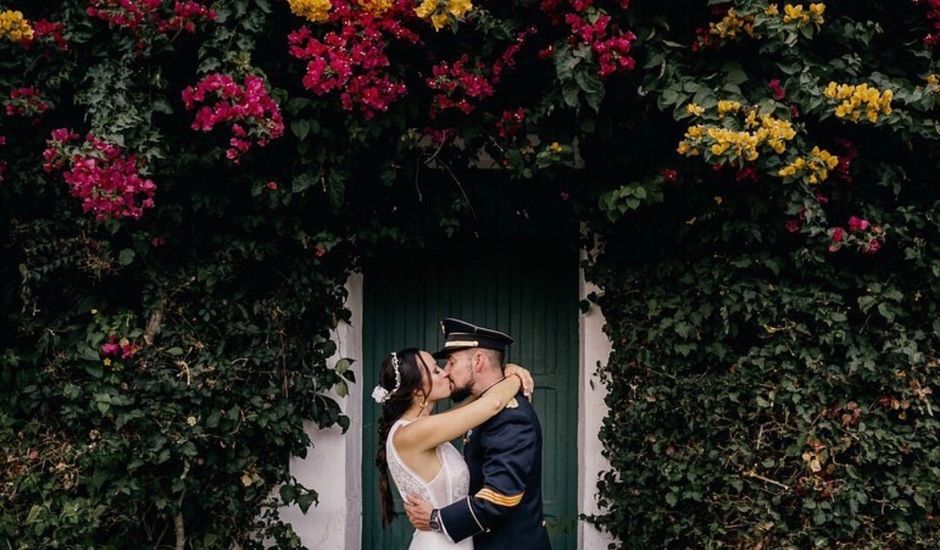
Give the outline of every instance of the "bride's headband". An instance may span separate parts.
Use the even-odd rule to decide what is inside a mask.
[[[396,352],[391,352],[391,364],[393,368],[395,377],[395,387],[390,391],[380,384],[375,387],[372,393],[373,399],[378,403],[384,403],[390,395],[395,393],[400,388],[401,382],[401,377],[400,368],[401,364]]]

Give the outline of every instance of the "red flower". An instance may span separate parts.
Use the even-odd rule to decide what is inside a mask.
[[[931,24],[932,32],[926,35],[923,42],[929,47],[934,47],[940,44],[940,0],[924,0],[922,3],[927,5],[927,18]]]
[[[635,60],[629,55],[632,47],[632,42],[636,40],[636,36],[631,32],[624,32],[614,29],[615,25],[610,25],[611,17],[603,12],[600,16],[583,17],[577,13],[568,13],[563,20],[571,27],[571,39],[576,43],[580,41],[590,46],[597,59],[600,66],[598,75],[605,77],[613,73],[631,70],[635,67]]]
[[[109,25],[129,29],[140,35],[144,25],[151,24],[158,32],[169,33],[184,31],[191,33],[195,32],[196,23],[206,21],[215,21],[217,16],[215,11],[196,1],[191,0],[175,1],[172,16],[166,17],[160,12],[164,4],[163,0],[90,0],[90,4],[86,10],[87,15],[106,21]]]
[[[116,145],[105,141],[89,133],[84,144],[78,148],[69,144],[78,136],[64,127],[53,131],[43,156],[46,161],[42,167],[47,171],[67,168],[62,177],[69,186],[73,196],[82,199],[83,212],[92,212],[99,221],[105,219],[140,218],[144,211],[154,206],[153,198],[156,187],[152,180],[141,177],[137,157],[133,154],[126,154]]]
[[[112,356],[117,355],[120,351],[120,345],[118,344],[118,340],[116,336],[113,335],[109,337],[109,341],[101,346],[101,353],[106,356]]]
[[[676,182],[678,174],[677,170],[670,168],[665,168],[660,171],[666,181],[672,183]]]
[[[802,224],[800,220],[795,218],[793,218],[786,221],[786,228],[789,233],[794,233],[798,232]]]
[[[853,216],[849,218],[848,223],[849,230],[853,232],[858,232],[866,230],[870,225],[869,221]]]
[[[840,227],[837,227],[832,230],[831,237],[834,242],[840,242],[843,240],[845,233],[844,229]]]
[[[441,62],[432,67],[432,76],[425,81],[429,88],[438,92],[434,97],[432,105],[432,116],[437,113],[449,109],[456,109],[466,114],[471,113],[475,108],[475,103],[492,96],[495,90],[485,75],[485,70],[481,62],[477,62],[472,70],[467,68],[470,61],[468,56],[465,54],[453,63]]]
[[[778,101],[784,99],[785,95],[785,92],[782,87],[780,80],[775,78],[775,79],[770,80],[769,85],[773,93],[773,98]]]
[[[756,169],[752,166],[746,166],[740,170],[736,174],[736,181],[740,182],[747,181],[755,182],[759,180],[759,174]]]
[[[126,343],[121,345],[121,358],[126,359],[131,357],[135,355],[140,349],[135,345],[130,343]]]
[[[64,24],[51,22],[45,19],[39,19],[32,22],[34,33],[32,38],[23,45],[29,47],[36,42],[52,40],[58,50],[65,51],[69,50],[69,45],[63,36]]]
[[[10,93],[10,99],[4,103],[7,116],[35,116],[43,113],[48,110],[49,106],[42,98],[36,88],[30,87],[22,87],[13,89]]]
[[[255,142],[260,147],[265,147],[271,140],[281,137],[284,131],[284,124],[279,106],[268,93],[263,77],[247,75],[240,86],[231,76],[217,73],[206,76],[194,87],[183,89],[182,98],[187,110],[195,109],[197,103],[206,103],[197,112],[192,126],[194,130],[209,132],[217,125],[229,123],[233,136],[229,141],[230,146],[225,156],[237,164],[239,157],[248,151]],[[215,102],[210,104],[209,99],[215,95]]]
[[[836,145],[841,149],[838,155],[839,163],[834,170],[835,177],[847,182],[852,182],[850,171],[853,160],[858,156],[858,151],[852,142],[848,140],[839,138],[835,140]]]
[[[351,4],[334,2],[334,7],[330,12],[330,21],[341,26],[340,31],[330,31],[320,39],[314,36],[309,27],[304,27],[290,33],[288,37],[290,56],[307,61],[306,74],[303,79],[303,86],[320,96],[338,90],[343,108],[350,111],[357,107],[368,119],[378,112],[386,111],[390,105],[405,95],[407,91],[405,85],[392,79],[388,71],[390,62],[386,52],[390,39],[416,43],[419,37],[402,25],[403,13],[411,13],[401,5],[394,6],[379,17],[366,11],[353,9]]]
[[[505,138],[516,135],[522,127],[526,116],[526,110],[520,107],[514,110],[504,110],[501,115],[500,119],[496,124],[497,133],[500,137]]]

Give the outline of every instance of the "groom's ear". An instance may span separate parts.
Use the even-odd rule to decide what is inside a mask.
[[[472,361],[472,365],[474,373],[479,373],[483,370],[485,363],[485,358],[482,352],[478,349],[474,351]]]

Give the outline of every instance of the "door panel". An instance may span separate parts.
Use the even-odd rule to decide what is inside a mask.
[[[575,548],[577,458],[576,454],[578,354],[577,257],[551,258],[520,253],[471,252],[465,251],[378,262],[364,272],[364,292],[363,439],[363,549],[407,549],[412,530],[402,512],[399,498],[393,489],[400,516],[388,529],[382,529],[375,466],[377,406],[369,396],[377,381],[377,370],[388,352],[415,345],[433,351],[442,345],[439,320],[451,316],[508,332],[515,340],[506,357],[532,370],[537,386],[533,402],[543,428],[543,488],[545,511],[554,550]]]

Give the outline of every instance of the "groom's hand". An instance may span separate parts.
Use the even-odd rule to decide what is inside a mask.
[[[404,499],[405,510],[410,522],[417,530],[424,531],[430,531],[429,521],[433,507],[427,502],[416,496],[409,495]]]

